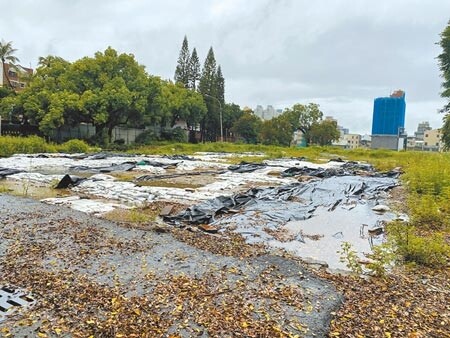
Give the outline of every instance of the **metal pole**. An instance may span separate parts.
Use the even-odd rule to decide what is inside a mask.
[[[223,129],[222,108],[220,100],[217,98],[208,94],[202,94],[204,95],[214,99],[219,103],[219,109],[220,127],[220,142],[223,142]]]

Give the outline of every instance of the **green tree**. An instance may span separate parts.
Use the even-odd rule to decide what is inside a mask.
[[[220,131],[220,114],[221,104],[219,98],[217,98],[217,87],[216,83],[217,71],[216,62],[212,46],[209,50],[203,66],[202,73],[199,83],[199,92],[204,96],[204,100],[207,106],[207,112],[201,124],[202,137],[203,141],[216,141]]]
[[[0,43],[0,57],[2,64],[3,73],[5,76],[10,87],[11,88],[13,88],[12,84],[9,78],[8,73],[6,70],[6,65],[4,64],[8,63],[11,65],[15,65],[20,60],[14,55],[17,50],[12,47],[12,41],[6,43],[3,39]]]
[[[192,54],[189,61],[189,87],[194,90],[198,89],[197,88],[198,82],[200,78],[201,72],[201,68],[199,59],[197,53],[196,48],[194,48],[192,52]]]
[[[290,145],[295,128],[286,116],[282,116],[282,115],[267,121],[264,121],[261,129],[260,136],[261,141],[263,144],[267,144],[283,146],[288,146]]]
[[[80,105],[82,116],[78,116],[78,123],[80,118],[84,117],[83,122],[91,122],[96,127],[96,136],[103,142],[110,142],[113,128],[119,124],[138,123],[142,120],[147,105],[147,90],[148,78],[143,66],[139,65],[132,54],[119,54],[109,46],[104,53],[97,52],[94,58],[85,57],[72,64],[69,71],[69,77],[73,91],[80,96]]]
[[[81,122],[92,123],[96,129],[97,142],[104,143],[110,142],[113,128],[119,124],[140,123],[145,115],[148,96],[148,78],[143,67],[136,62],[133,55],[119,54],[109,46],[104,53],[97,52],[94,57],[85,57],[71,64],[59,57],[47,57],[42,59],[37,71],[30,84],[18,97],[18,103],[30,123],[37,124],[44,133],[48,134],[54,129],[66,125],[75,125]]]
[[[167,107],[170,113],[170,126],[173,126],[177,120],[185,120],[189,130],[194,129],[199,124],[206,114],[207,108],[201,94],[187,89],[178,84],[168,83],[166,85],[167,90],[166,92],[167,98],[166,96]]]
[[[185,36],[183,40],[181,49],[179,55],[175,73],[174,79],[176,83],[181,83],[184,87],[189,88],[190,84],[190,55],[187,37]]]
[[[319,122],[323,118],[323,113],[319,109],[319,105],[312,103],[307,104],[309,105],[296,104],[291,108],[286,109],[284,113],[281,116],[282,118],[287,119],[292,126],[293,130],[294,131],[298,129],[302,131],[306,135],[307,135],[313,123]]]
[[[222,104],[222,106],[225,102],[225,80],[222,73],[221,66],[219,65],[217,69],[216,78],[215,80],[216,90],[217,93],[216,96],[220,101]]]
[[[258,142],[258,135],[260,131],[262,123],[261,119],[256,116],[250,112],[244,112],[240,118],[235,122],[232,128],[233,133],[240,139],[246,143],[250,143],[255,144]]]
[[[443,90],[441,93],[442,98],[447,98],[448,101],[446,105],[442,110],[445,115],[443,120],[444,124],[442,128],[442,132],[443,136],[442,139],[447,149],[450,148],[450,20],[447,26],[441,34],[441,39],[439,43],[442,49],[442,53],[438,57],[439,67],[441,71],[444,81],[442,84]]]
[[[331,145],[332,141],[336,141],[340,138],[340,133],[337,127],[337,123],[335,121],[325,120],[321,120],[323,121],[313,123],[309,131],[309,138],[308,143],[313,144],[322,145],[320,146]]]
[[[229,137],[231,132],[232,132],[232,128],[235,122],[243,115],[243,111],[241,109],[239,105],[233,103],[229,104],[228,103],[223,106],[222,119],[223,117],[223,127],[224,137],[226,141]]]

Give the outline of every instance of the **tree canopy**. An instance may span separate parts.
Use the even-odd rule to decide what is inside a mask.
[[[445,115],[443,120],[444,124],[442,128],[443,136],[442,138],[446,148],[450,148],[450,20],[447,26],[441,34],[441,39],[439,43],[442,49],[442,53],[438,57],[439,67],[441,71],[444,80],[442,84],[443,91],[441,92],[441,96],[447,99],[448,101],[446,105],[442,110]]]
[[[183,87],[147,74],[144,69],[131,54],[120,54],[110,46],[103,52],[98,52],[92,57],[85,57],[71,63],[59,57],[50,55],[39,59],[39,65],[29,84],[24,90],[14,97],[8,96],[1,100],[0,109],[9,112],[12,108],[16,117],[20,116],[22,123],[37,125],[44,134],[50,135],[52,131],[64,126],[74,126],[80,123],[92,123],[96,130],[96,142],[103,144],[110,142],[113,128],[119,125],[142,126],[157,124],[170,127],[176,119],[185,119],[189,127],[197,125],[205,115],[206,107],[201,94]]]
[[[337,127],[337,123],[335,121],[325,120],[321,120],[323,121],[313,123],[309,131],[309,138],[308,142],[311,144],[314,144],[322,146],[331,145],[333,141],[339,141],[340,133]]]
[[[6,68],[5,64],[8,63],[12,65],[15,65],[18,61],[19,63],[19,59],[14,55],[17,50],[12,47],[12,41],[6,42],[3,39],[0,43],[0,57],[2,64],[3,72],[11,89],[12,88],[13,88],[7,72],[6,73]]]

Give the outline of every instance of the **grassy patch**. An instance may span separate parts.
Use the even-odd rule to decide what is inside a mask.
[[[60,145],[46,142],[43,138],[36,136],[23,137],[9,136],[0,136],[0,156],[5,157],[20,153],[22,154],[43,153],[54,153],[56,152],[73,153],[89,152],[97,150],[88,146],[88,144],[81,140],[74,139],[66,142]]]
[[[158,214],[158,213],[153,210],[145,209],[116,209],[103,215],[103,219],[104,218],[111,221],[129,223],[144,223],[154,221]]]

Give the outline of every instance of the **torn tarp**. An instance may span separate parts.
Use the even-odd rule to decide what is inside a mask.
[[[6,168],[0,167],[0,179],[2,179],[6,177],[7,176],[23,172],[22,170],[16,169]]]
[[[327,178],[337,176],[344,176],[361,175],[375,177],[388,177],[397,178],[401,174],[401,170],[397,168],[391,171],[384,173],[377,172],[372,165],[365,163],[361,163],[350,161],[345,163],[339,167],[333,168],[313,168],[305,166],[303,167],[292,167],[287,169],[281,173],[281,177],[304,176],[308,176],[322,178]]]
[[[222,196],[212,199],[191,207],[178,215],[166,217],[166,221],[173,224],[182,223],[200,224],[213,222],[216,215],[240,211],[238,218],[242,221],[246,222],[257,219],[263,224],[276,227],[288,221],[307,219],[311,217],[319,206],[325,207],[332,212],[339,205],[347,205],[353,203],[365,203],[369,199],[376,199],[379,193],[390,189],[397,185],[396,179],[385,177],[337,176],[303,183],[297,183],[276,187],[251,189],[246,192],[228,197]]]
[[[55,189],[64,189],[78,185],[80,183],[85,180],[85,178],[81,178],[73,175],[71,176],[67,174],[59,181],[59,182],[55,187]]]
[[[228,167],[228,170],[238,173],[241,173],[252,172],[259,169],[265,168],[267,165],[263,163],[255,163],[241,162],[240,164],[236,165],[232,165]]]
[[[136,162],[124,162],[120,164],[114,164],[110,166],[97,167],[81,166],[72,166],[68,169],[73,172],[84,172],[101,173],[105,173],[121,171],[129,171],[135,168],[136,166]]]

